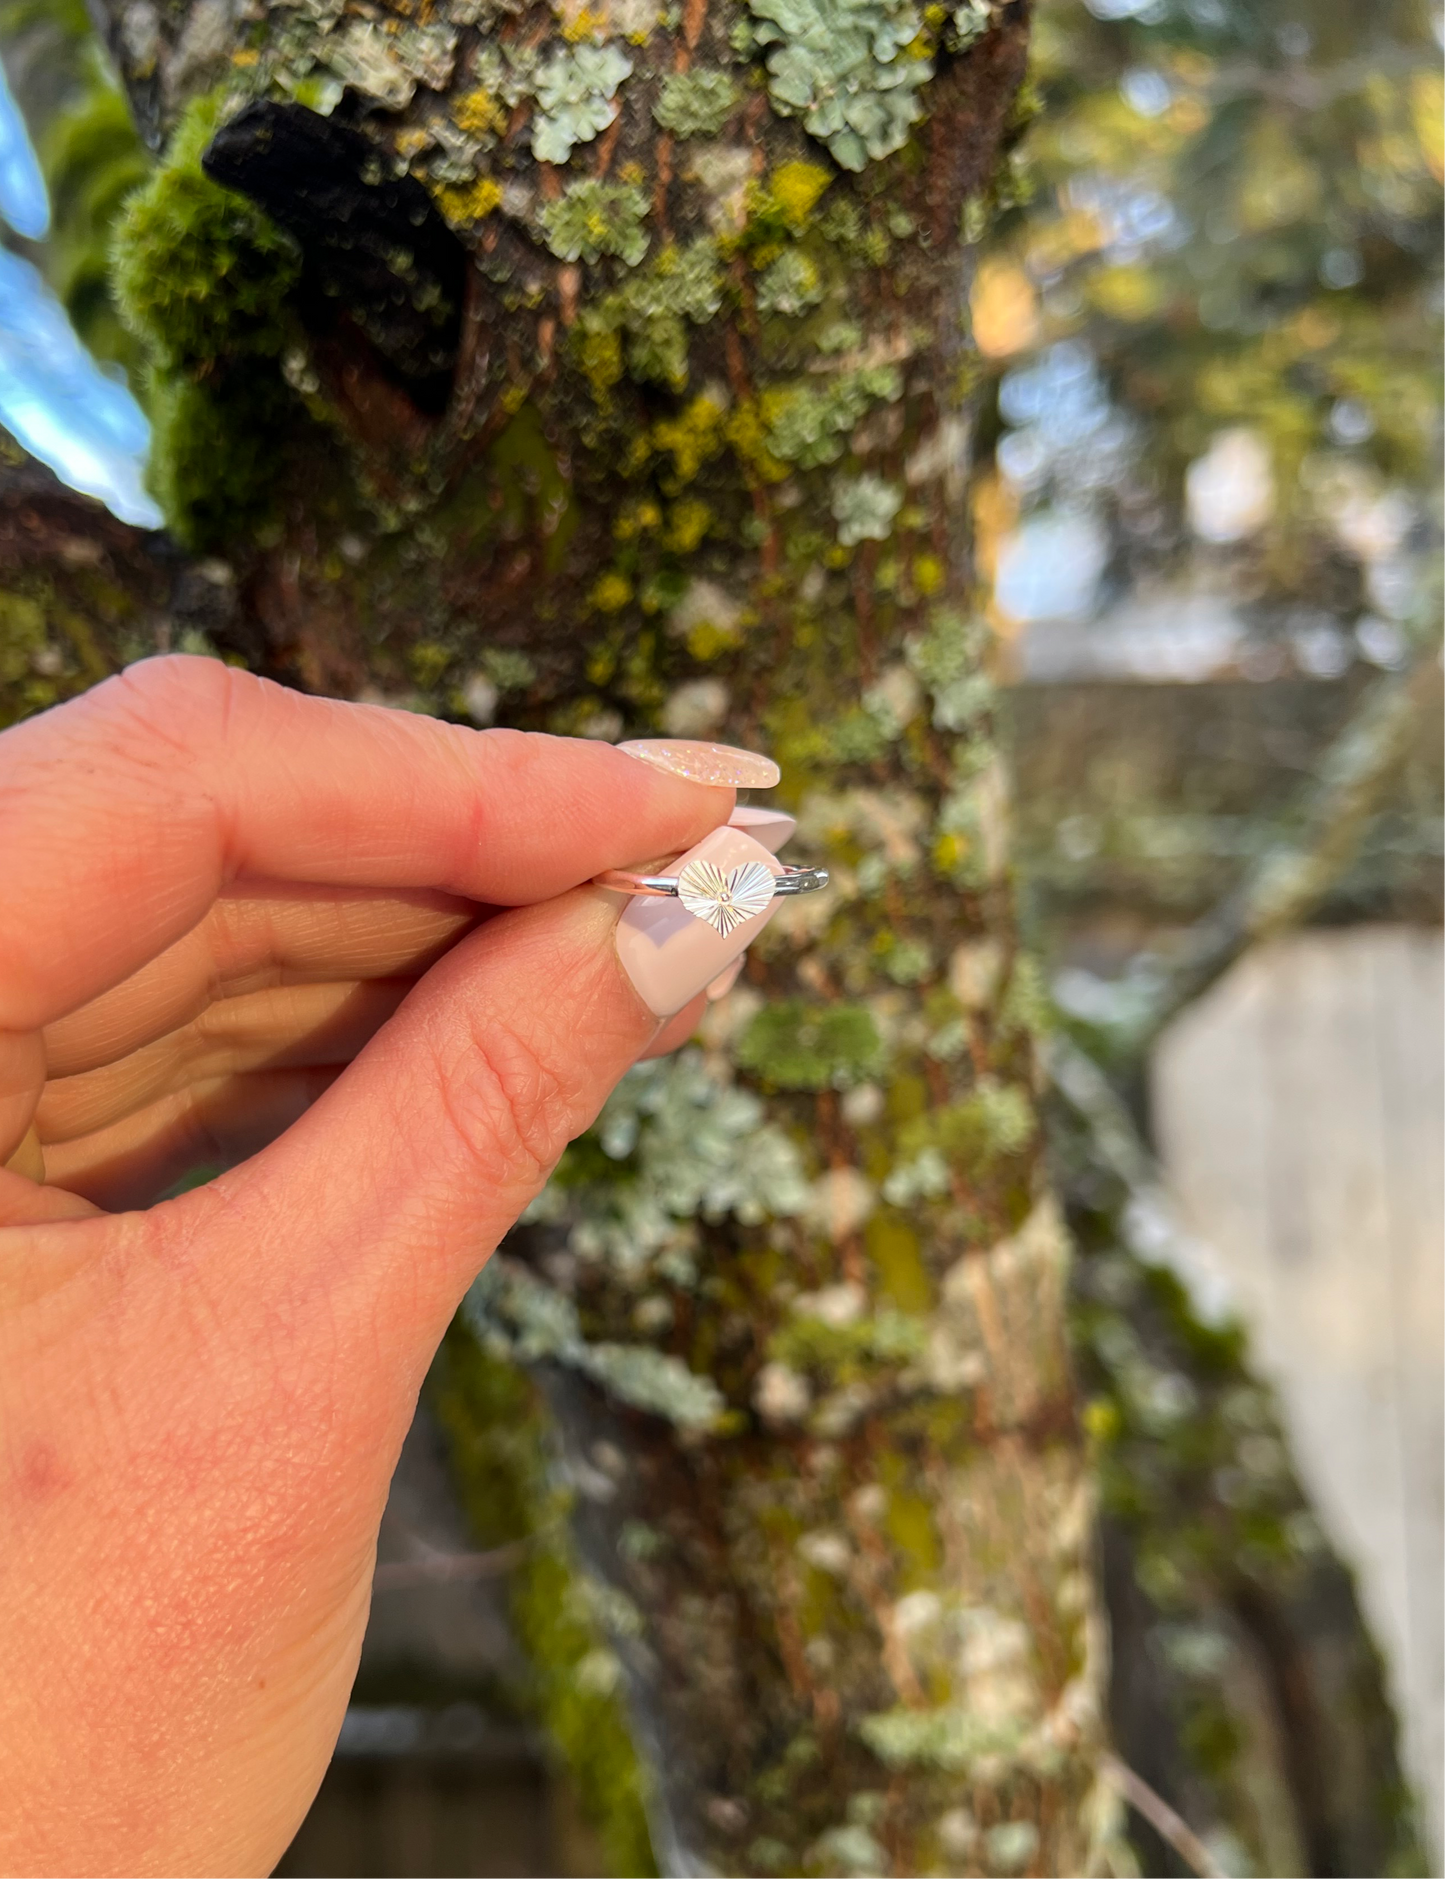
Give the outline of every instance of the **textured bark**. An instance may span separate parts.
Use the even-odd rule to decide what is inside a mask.
[[[72,696],[109,675],[124,657],[137,657],[170,643],[171,635],[215,618],[217,593],[163,538],[145,536],[109,514],[99,504],[67,488],[0,434],[0,727]]]
[[[195,631],[257,668],[313,688],[600,736],[687,728],[775,750],[808,843],[838,880],[818,919],[779,917],[698,1057],[645,1079],[567,1166],[555,1203],[508,1242],[457,1329],[447,1411],[487,1538],[534,1535],[525,1632],[590,1727],[624,1686],[647,1765],[641,1783],[656,1857],[669,1871],[1083,1871],[1128,1861],[1100,1765],[1102,1656],[1092,1587],[1090,1489],[1065,1341],[1065,1244],[1040,1166],[1033,1026],[1041,1005],[1014,944],[983,632],[969,620],[964,226],[982,225],[1023,65],[1025,21],[1016,5],[939,19],[924,116],[900,150],[849,171],[769,101],[764,49],[732,51],[736,10],[618,11],[627,74],[615,122],[576,142],[565,165],[533,160],[540,67],[608,34],[605,17],[454,1],[429,7],[298,4],[126,6],[104,15],[143,128],[159,148],[188,103],[220,86],[204,167],[296,238],[287,254],[169,186],[186,168],[173,151],[155,186],[165,211],[122,231],[121,275],[154,354],[160,472],[177,526],[212,557],[185,573],[219,596]],[[634,1777],[587,1745],[604,1811]],[[703,68],[734,83],[709,95],[666,88]],[[605,190],[563,215],[579,180]],[[619,1864],[647,1857],[619,1830]]]
[[[497,687],[509,722],[615,735],[703,714],[709,733],[777,752],[811,847],[829,855],[841,884],[819,915],[773,922],[739,1008],[752,1023],[707,1051],[708,1114],[745,1067],[768,1099],[732,1152],[787,1162],[771,1193],[673,1223],[685,1253],[584,1249],[639,1177],[594,1151],[560,1221],[522,1231],[496,1263],[473,1315],[485,1344],[537,1363],[581,1492],[578,1532],[649,1754],[654,1848],[668,1870],[1092,1870],[1115,1811],[1096,1785],[1101,1662],[1093,1614],[1088,1491],[1063,1327],[1065,1246],[1040,1174],[1028,986],[1015,957],[982,633],[967,620],[964,207],[986,202],[1024,66],[1025,13],[1013,4],[969,22],[908,23],[936,68],[907,141],[851,173],[770,100],[763,58],[731,49],[740,11],[691,1],[680,16],[627,15],[623,42],[593,16],[452,6],[417,12],[256,5],[233,31],[219,8],[171,6],[138,50],[133,8],[111,9],[112,42],[144,126],[159,141],[191,97],[220,78],[258,100],[223,123],[204,165],[301,239],[281,360],[294,395],[271,431],[271,509],[236,562],[243,613],[262,623],[267,669],[329,692],[420,690],[433,706]],[[565,166],[534,159],[548,62],[591,56],[593,33],[630,63],[614,123],[575,142]],[[171,493],[195,541],[217,540],[234,513],[208,502],[204,460]],[[242,362],[219,344],[202,367],[178,345],[167,366],[221,406]],[[313,89],[344,36],[345,99]],[[707,68],[715,94],[664,84]],[[285,98],[286,88],[336,108],[324,118]],[[587,1494],[610,1467],[626,1491]],[[616,191],[567,201],[583,179]]]

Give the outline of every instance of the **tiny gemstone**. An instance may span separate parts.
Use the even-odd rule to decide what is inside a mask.
[[[700,858],[687,864],[678,875],[678,896],[687,911],[710,925],[723,937],[764,910],[773,898],[776,879],[769,868],[758,862],[746,862],[725,874],[713,862]]]

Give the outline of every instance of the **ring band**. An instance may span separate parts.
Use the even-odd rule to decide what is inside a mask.
[[[746,862],[725,872],[710,860],[699,858],[685,865],[677,875],[650,875],[622,870],[609,870],[593,878],[593,884],[635,896],[680,898],[687,911],[726,937],[736,928],[763,911],[773,898],[820,891],[830,883],[827,868],[784,867],[781,875],[757,861]]]

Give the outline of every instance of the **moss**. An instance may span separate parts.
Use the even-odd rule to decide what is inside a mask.
[[[1022,1154],[1034,1137],[1036,1122],[1029,1093],[1019,1086],[986,1080],[962,1100],[926,1112],[899,1129],[898,1144],[900,1159],[908,1160],[934,1148],[970,1176],[977,1176],[1000,1158]]]
[[[684,138],[716,135],[722,128],[738,100],[738,88],[729,74],[717,69],[695,68],[689,71],[670,74],[663,81],[658,98],[653,107],[653,115],[660,126]]]
[[[873,1016],[864,1006],[841,1004],[815,1007],[795,998],[772,1003],[754,1016],[735,1048],[739,1066],[775,1088],[799,1090],[843,1089],[870,1079],[881,1069],[884,1051]]]
[[[147,186],[131,198],[115,232],[113,282],[123,317],[163,368],[199,372],[239,356],[276,358],[292,333],[286,303],[301,269],[296,245],[245,198],[212,182],[201,169],[201,157],[219,125],[224,97],[216,91],[188,105],[163,161]]]
[[[183,116],[163,161],[144,188],[131,197],[115,231],[111,279],[122,317],[146,349],[153,421],[152,486],[172,526],[183,541],[196,548],[245,539],[271,512],[277,486],[277,465],[300,412],[279,371],[279,356],[294,332],[288,299],[301,269],[296,246],[246,199],[213,183],[200,168],[202,155],[220,120],[224,96],[217,91],[193,102]]]
[[[643,1772],[634,1750],[620,1689],[593,1673],[608,1641],[580,1588],[583,1582],[566,1536],[567,1496],[551,1482],[547,1415],[534,1384],[508,1361],[488,1356],[459,1322],[449,1331],[433,1379],[438,1412],[451,1438],[453,1463],[474,1530],[487,1547],[529,1540],[530,1548],[512,1578],[513,1619],[534,1670],[533,1698],[549,1731],[566,1757],[583,1809],[600,1834],[610,1870],[616,1874],[653,1875],[657,1870],[647,1829]]]

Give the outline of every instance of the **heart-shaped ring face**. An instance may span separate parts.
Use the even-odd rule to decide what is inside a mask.
[[[727,937],[734,929],[763,911],[773,898],[776,877],[764,864],[754,861],[744,863],[725,873],[713,862],[700,858],[687,864],[677,876],[678,897],[688,912],[712,926],[721,936]]]

